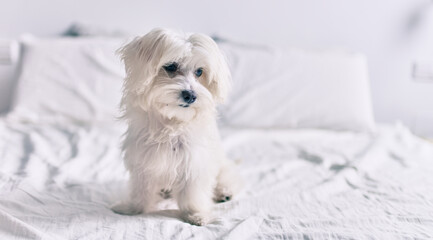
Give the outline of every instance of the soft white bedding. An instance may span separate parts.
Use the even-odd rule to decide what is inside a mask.
[[[122,197],[127,177],[122,164],[119,143],[122,125],[94,125],[82,126],[70,124],[20,124],[0,120],[0,239],[26,238],[35,239],[208,239],[218,238],[227,239],[313,239],[327,238],[360,239],[372,238],[379,239],[414,238],[423,239],[433,238],[433,145],[414,136],[403,126],[381,126],[377,134],[341,132],[318,130],[278,130],[222,129],[223,142],[230,157],[241,160],[240,171],[247,181],[244,192],[234,201],[215,205],[218,221],[203,227],[193,226],[179,220],[176,210],[167,210],[150,214],[131,216],[122,216],[114,213],[107,207]]]
[[[120,141],[124,126],[114,121],[118,113],[117,106],[121,92],[123,68],[114,52],[125,40],[100,38],[68,39],[30,39],[24,42],[24,59],[11,113],[0,121],[0,239],[211,239],[215,238],[230,239],[327,239],[331,238],[358,239],[433,238],[433,144],[414,136],[403,126],[381,126],[375,134],[364,132],[375,128],[369,98],[367,70],[364,59],[360,56],[346,53],[324,52],[315,53],[295,50],[283,52],[264,50],[228,43],[220,43],[232,67],[234,84],[231,102],[220,109],[223,141],[229,157],[240,161],[240,172],[246,180],[244,191],[233,201],[215,205],[216,222],[203,227],[192,226],[180,220],[173,204],[167,202],[168,210],[135,216],[124,216],[113,213],[108,207],[126,195],[127,174],[123,166],[120,148]],[[321,130],[287,130],[286,127],[322,128],[364,131],[358,133]],[[273,95],[275,100],[262,103],[254,97]],[[270,72],[272,79],[253,71]],[[259,130],[267,126],[274,130]]]

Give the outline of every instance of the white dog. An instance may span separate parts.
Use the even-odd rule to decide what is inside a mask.
[[[229,89],[231,76],[227,65],[217,45],[210,37],[200,34],[184,34],[162,29],[156,29],[143,36],[135,39],[120,50],[126,69],[126,76],[124,84],[124,93],[121,104],[125,119],[128,125],[123,146],[125,164],[130,173],[130,199],[114,206],[113,211],[124,214],[136,214],[154,211],[158,202],[169,195],[176,200],[183,219],[195,225],[204,225],[212,219],[213,202],[229,201],[240,188],[241,182],[232,162],[226,159],[221,145],[216,123],[216,104],[223,102]]]

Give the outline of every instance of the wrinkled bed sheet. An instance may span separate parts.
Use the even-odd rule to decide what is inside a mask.
[[[26,238],[33,239],[183,239],[187,238],[206,239],[220,238],[225,239],[319,239],[324,238],[359,239],[372,238],[381,239],[414,238],[422,239],[433,238],[433,144],[412,135],[404,126],[381,126],[376,134],[355,133],[318,130],[280,130],[222,129],[221,134],[229,156],[240,161],[240,172],[246,180],[245,190],[233,201],[215,205],[215,212],[218,217],[215,222],[203,227],[193,226],[181,221],[176,210],[166,210],[150,214],[131,216],[116,215],[108,207],[124,195],[127,176],[122,164],[119,141],[123,126],[36,125],[11,123],[0,121],[0,239]]]

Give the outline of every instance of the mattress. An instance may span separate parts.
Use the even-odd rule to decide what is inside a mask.
[[[215,204],[215,222],[201,227],[191,225],[180,220],[178,210],[168,201],[166,210],[133,216],[126,216],[113,213],[108,207],[125,195],[128,176],[124,169],[119,145],[124,126],[119,125],[30,124],[10,122],[3,118],[0,122],[0,239],[231,239],[388,239],[409,238],[424,239],[433,238],[433,144],[414,135],[403,125],[381,125],[375,134],[306,129],[301,130],[273,129],[223,128],[221,132],[224,146],[230,158],[239,162],[239,171],[245,180],[245,188],[233,201]]]

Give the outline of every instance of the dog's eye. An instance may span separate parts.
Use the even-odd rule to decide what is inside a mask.
[[[176,63],[171,63],[162,67],[169,73],[173,73],[176,72],[178,68],[178,64]]]
[[[203,71],[203,69],[201,68],[199,68],[195,71],[195,75],[198,77],[200,77],[202,75]]]

